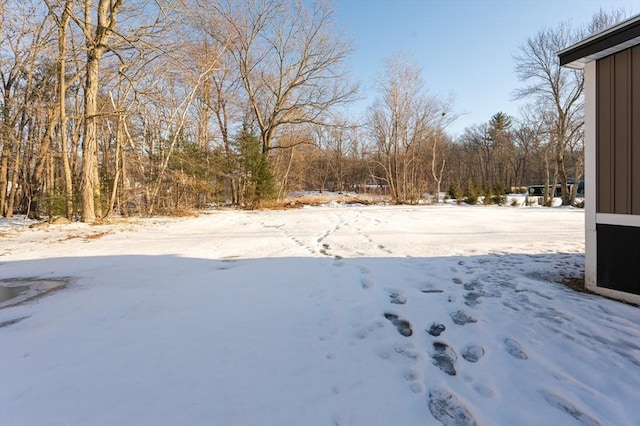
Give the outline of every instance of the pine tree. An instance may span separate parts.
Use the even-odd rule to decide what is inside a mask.
[[[274,199],[276,195],[275,182],[268,154],[263,152],[261,140],[254,130],[250,126],[245,123],[236,138],[235,144],[238,152],[244,183],[244,187],[243,196],[244,200],[250,200],[250,205],[255,208],[260,206],[261,202]]]

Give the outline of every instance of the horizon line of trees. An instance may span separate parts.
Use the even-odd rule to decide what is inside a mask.
[[[626,12],[598,12],[587,26],[574,30],[567,24],[542,30],[519,46],[515,69],[524,86],[515,96],[530,103],[518,119],[497,111],[486,123],[469,127],[455,141],[446,130],[456,118],[454,102],[427,90],[421,70],[408,55],[397,54],[385,62],[375,89],[377,96],[364,117],[345,117],[346,107],[360,96],[360,89],[346,71],[352,47],[349,37],[337,28],[330,1],[277,0],[156,0],[9,0],[0,6],[0,215],[19,213],[34,217],[58,215],[90,222],[114,215],[172,214],[214,203],[256,208],[267,200],[282,199],[291,191],[319,190],[386,193],[395,203],[417,203],[430,193],[502,193],[533,183],[562,184],[564,205],[571,203],[576,194],[569,191],[569,179],[580,180],[583,167],[582,104],[582,72],[559,68],[555,54],[559,50],[626,17]]]

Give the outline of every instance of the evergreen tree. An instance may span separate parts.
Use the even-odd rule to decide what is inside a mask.
[[[261,140],[254,130],[250,126],[245,123],[239,133],[236,137],[235,144],[237,148],[242,177],[244,184],[243,199],[249,202],[252,207],[259,207],[262,201],[272,200],[276,197],[275,180],[272,171],[269,159],[268,154],[263,152]]]

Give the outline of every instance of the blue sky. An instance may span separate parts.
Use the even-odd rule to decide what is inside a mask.
[[[353,37],[355,51],[350,63],[354,78],[361,81],[367,97],[352,109],[354,114],[362,114],[375,97],[373,86],[375,78],[382,72],[383,61],[400,52],[408,53],[422,67],[425,86],[433,93],[437,93],[445,97],[452,93],[455,98],[454,110],[461,116],[448,128],[453,135],[460,135],[467,126],[484,123],[495,113],[501,111],[516,117],[521,104],[512,100],[514,90],[521,85],[514,71],[515,62],[512,56],[518,53],[518,45],[544,27],[555,27],[560,21],[569,21],[578,26],[588,22],[593,14],[601,8],[606,11],[622,8],[634,14],[640,13],[640,0],[413,0],[334,0],[337,23]]]

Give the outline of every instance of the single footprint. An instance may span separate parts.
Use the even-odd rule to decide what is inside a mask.
[[[476,323],[477,321],[476,319],[470,316],[463,311],[459,310],[455,312],[450,314],[451,317],[455,324],[460,325],[464,325],[470,323]]]
[[[367,327],[365,327],[357,331],[356,336],[360,339],[364,339],[366,338],[373,332],[377,329],[383,327],[384,325],[382,321],[376,321],[375,323],[371,324]]]
[[[430,335],[435,336],[435,337],[440,336],[441,333],[445,331],[446,327],[442,324],[438,323],[433,323],[427,331]]]
[[[379,243],[378,248],[381,250],[389,254],[393,253],[392,252],[392,251],[386,248],[387,247],[381,244],[380,245]]]
[[[471,414],[453,394],[446,390],[442,389],[432,389],[429,394],[429,409],[433,416],[445,426],[477,426],[477,422]]]
[[[420,393],[424,390],[419,382],[421,375],[417,371],[413,370],[406,370],[403,375],[405,380],[409,383],[410,390],[415,393]]]
[[[390,298],[390,303],[395,304],[406,304],[407,301],[405,295],[398,291],[392,291],[389,296]]]
[[[462,286],[466,289],[464,290],[471,291],[478,289],[482,289],[483,287],[482,283],[481,285],[477,280],[472,281],[474,282],[464,284],[464,286]]]
[[[413,334],[410,322],[402,318],[395,314],[387,312],[388,313],[384,313],[384,317],[390,321],[391,321],[393,325],[397,328],[400,334],[406,337],[408,337]]]
[[[372,271],[368,268],[363,266],[358,266],[358,268],[361,274],[367,274],[371,272]]]
[[[485,353],[484,349],[480,346],[474,345],[469,345],[464,349],[462,353],[462,357],[466,360],[474,363],[478,361]]]
[[[525,360],[529,358],[524,351],[519,343],[512,339],[508,338],[504,341],[508,353],[518,359]]]
[[[418,361],[422,358],[420,352],[414,350],[414,346],[411,342],[407,344],[398,344],[394,345],[393,349],[395,353],[399,354],[412,361]]]
[[[374,286],[376,282],[371,279],[366,277],[364,277],[360,280],[362,288],[367,289],[368,289]]]
[[[487,398],[491,398],[494,397],[495,393],[492,388],[486,385],[478,383],[477,383],[473,385],[473,389],[477,392],[482,396]]]
[[[465,303],[468,306],[472,307],[477,305],[480,303],[477,299],[481,297],[481,294],[474,292],[469,292],[464,295]]]
[[[454,279],[453,277],[453,281],[454,283],[459,285],[462,284],[462,280],[459,278],[455,277]]]
[[[454,365],[457,360],[457,356],[453,349],[446,344],[441,342],[434,342],[433,345],[434,351],[435,351],[432,357],[434,361],[434,365],[438,366],[442,371],[452,376],[456,375],[456,371]]]

